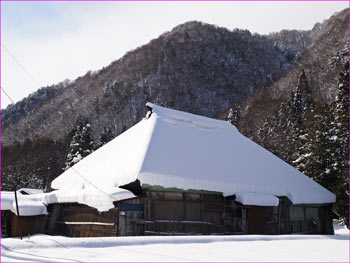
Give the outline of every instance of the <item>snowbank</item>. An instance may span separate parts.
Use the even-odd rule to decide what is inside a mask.
[[[236,192],[236,198],[235,200],[243,204],[244,205],[266,206],[278,206],[279,204],[279,199],[276,197],[272,195],[266,194],[257,193],[245,192]]]
[[[5,238],[1,240],[1,262],[123,262],[232,262],[349,262],[349,230],[343,227],[335,230],[335,236],[319,235],[275,235],[271,236],[251,235],[223,236],[186,236],[176,237],[172,236],[126,237],[75,238],[57,236],[37,235],[22,239],[16,238]]]
[[[274,155],[239,133],[235,127],[227,122],[169,109],[148,103],[148,107],[152,108],[152,114],[107,144],[88,156],[58,177],[52,183],[52,188],[62,190],[71,186],[77,189],[83,189],[90,184],[94,185],[102,189],[108,186],[118,187],[139,179],[142,184],[159,185],[166,187],[174,187],[186,190],[188,189],[218,191],[227,196],[242,192],[248,192],[272,195],[277,197],[286,196],[294,204],[304,204],[311,203],[315,204],[334,203],[336,196]]]

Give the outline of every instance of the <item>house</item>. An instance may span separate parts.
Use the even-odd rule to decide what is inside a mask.
[[[158,106],[147,102],[149,111],[144,119],[66,171],[52,182],[52,187],[59,193],[85,192],[83,200],[78,201],[79,197],[64,201],[64,194],[55,201],[51,198],[49,210],[56,214],[57,220],[52,222],[52,231],[71,236],[123,235],[173,235],[196,234],[261,234],[316,233],[333,234],[331,205],[335,202],[335,195],[308,177],[238,132],[234,126],[225,121],[212,119]],[[95,192],[103,199],[96,203]],[[123,195],[116,198],[112,195],[121,191]]]
[[[25,188],[27,189],[19,189],[17,192],[18,205],[19,217],[17,211],[15,197],[15,192],[1,191],[1,237],[16,237],[21,235],[25,236],[30,235],[37,233],[43,233],[45,229],[47,211],[46,206],[42,203],[41,199],[43,194],[43,190],[31,189]]]

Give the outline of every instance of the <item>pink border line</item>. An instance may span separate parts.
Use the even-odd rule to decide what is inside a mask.
[[[0,0],[0,2],[350,2],[347,0]]]
[[[293,1],[287,0],[271,0],[267,1],[263,0],[247,0],[243,1],[235,0],[217,0],[219,1],[213,0],[193,0],[189,1],[185,0],[166,0],[168,1],[160,0],[104,0],[102,1],[109,2],[350,2],[347,0],[338,0],[334,1],[324,0],[291,0]],[[30,2],[27,0],[0,0],[0,43],[1,41],[1,2]],[[99,2],[101,1],[91,0],[74,0],[76,2]],[[33,2],[49,2],[52,0],[30,0]],[[56,0],[56,2],[73,2],[73,0],[60,0]],[[0,123],[0,146],[1,144],[1,121]],[[1,84],[1,62],[0,64],[0,86]],[[1,104],[1,91],[0,93],[0,106]],[[1,190],[1,177],[0,179],[0,192]],[[1,54],[2,52],[0,50],[0,62],[1,60]],[[0,153],[0,165],[1,163],[1,151]],[[0,121],[1,119],[1,110],[0,112]],[[0,203],[0,211],[1,209],[1,201]],[[1,165],[0,167],[0,173],[1,171]],[[1,237],[0,239],[0,245],[1,243]],[[1,223],[1,218],[0,221]],[[304,262],[299,262],[302,263]]]

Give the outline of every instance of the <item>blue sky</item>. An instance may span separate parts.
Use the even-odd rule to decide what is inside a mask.
[[[84,74],[89,70],[97,70],[119,58],[128,51],[146,43],[179,24],[192,20],[197,20],[213,24],[231,29],[240,28],[263,34],[279,31],[283,29],[311,29],[316,22],[321,22],[336,12],[348,7],[349,3],[345,1],[319,2],[47,2],[1,1],[1,43],[20,61],[36,80],[44,86],[60,82],[67,78],[74,79]],[[38,89],[38,85],[28,77],[21,67],[1,47],[1,84],[13,99],[17,101]],[[6,107],[10,101],[1,93],[1,108]]]

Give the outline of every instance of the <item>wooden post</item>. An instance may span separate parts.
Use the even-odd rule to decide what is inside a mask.
[[[120,236],[119,225],[119,217],[120,205],[118,202],[115,209],[115,224],[116,236]]]
[[[281,234],[280,222],[281,216],[281,209],[282,203],[280,198],[279,200],[278,215],[278,234]]]
[[[23,233],[22,232],[22,227],[21,220],[19,212],[18,202],[17,195],[17,189],[15,184],[14,188],[15,198],[16,205],[16,209],[18,218],[18,226],[20,234],[20,239],[22,240]]]
[[[225,234],[226,230],[226,226],[228,219],[227,221],[228,215],[227,211],[226,213],[227,210],[228,200],[226,200],[225,196],[224,199],[224,208],[222,220],[222,224],[223,234]]]

